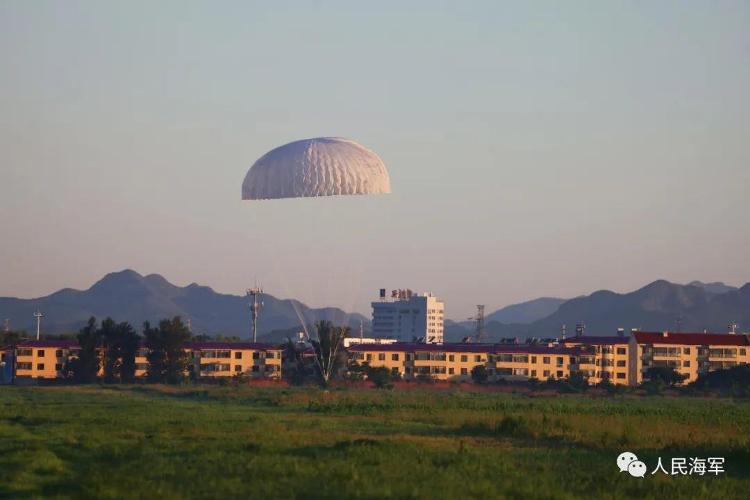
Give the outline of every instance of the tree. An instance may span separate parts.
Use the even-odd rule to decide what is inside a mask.
[[[70,361],[69,367],[75,381],[81,383],[90,383],[96,381],[101,365],[99,354],[99,349],[101,345],[101,339],[100,332],[97,326],[95,317],[91,317],[86,326],[82,328],[77,336],[79,347],[78,356]]]
[[[489,375],[488,371],[484,365],[476,365],[471,371],[471,377],[474,383],[482,384],[488,381]]]
[[[25,331],[9,331],[7,332],[0,332],[0,347],[2,347],[14,345],[29,337]]]
[[[573,391],[578,392],[586,391],[589,387],[588,379],[584,373],[580,371],[574,371],[569,374],[567,379],[567,383]]]
[[[389,389],[393,388],[392,379],[392,371],[385,367],[370,367],[368,364],[367,369],[367,378],[373,383],[376,388],[382,389],[384,388]]]
[[[317,339],[311,342],[315,352],[316,367],[320,378],[321,385],[326,386],[329,384],[331,378],[339,372],[346,364],[346,354],[343,348],[343,339],[347,337],[350,331],[350,327],[336,327],[329,321],[318,321],[315,325]]]
[[[666,385],[671,386],[682,383],[687,377],[687,375],[680,374],[673,367],[663,366],[655,366],[647,369],[645,373],[646,378],[653,382],[660,382]]]
[[[144,335],[146,339],[146,345],[149,351],[147,357],[149,366],[147,372],[147,379],[152,382],[177,383],[183,380],[187,364],[187,356],[185,350],[185,345],[191,338],[189,330],[180,317],[176,315],[173,319],[160,321],[158,328],[152,328],[148,322],[144,323]]]
[[[120,382],[132,382],[135,377],[135,356],[140,339],[130,324],[126,322],[117,324],[110,317],[102,322],[99,332],[105,350],[104,355],[104,380],[109,383]]]

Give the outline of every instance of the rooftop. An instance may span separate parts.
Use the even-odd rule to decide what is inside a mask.
[[[577,336],[564,339],[560,342],[570,344],[577,343],[595,345],[606,345],[627,344],[630,338],[626,336]]]
[[[349,346],[348,350],[352,352],[443,352],[458,353],[462,352],[473,353],[497,353],[544,354],[576,354],[579,350],[558,346],[553,346],[522,344],[491,344],[469,343],[452,343],[436,344],[399,342],[391,344],[361,344]]]
[[[637,343],[642,344],[661,344],[684,345],[712,345],[735,346],[746,346],[750,345],[750,340],[748,335],[738,334],[700,333],[655,332],[643,332],[637,331],[633,333]]]

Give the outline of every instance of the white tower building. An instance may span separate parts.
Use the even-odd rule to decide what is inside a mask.
[[[386,289],[380,289],[380,300],[372,303],[373,312],[372,317],[372,329],[375,337],[390,337],[406,342],[411,342],[415,339],[421,342],[434,343],[443,343],[444,315],[444,303],[440,301],[430,293],[415,294],[410,290],[392,290],[390,297],[386,297]]]

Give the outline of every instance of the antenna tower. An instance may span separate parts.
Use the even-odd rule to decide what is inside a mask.
[[[257,342],[257,318],[263,306],[262,297],[263,290],[260,287],[256,286],[255,287],[247,290],[246,295],[250,301],[250,308],[252,316],[252,336],[253,342]]]
[[[470,318],[476,320],[475,342],[480,343],[483,341],[485,332],[485,317],[484,313],[485,305],[477,305],[477,313],[475,318]]]

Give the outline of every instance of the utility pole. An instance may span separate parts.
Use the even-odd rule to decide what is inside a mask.
[[[43,314],[37,310],[33,315],[36,319],[36,324],[37,322],[36,329],[36,340],[40,340],[40,327],[41,319],[43,316]]]
[[[252,336],[253,342],[257,342],[257,318],[263,306],[262,297],[263,290],[260,287],[256,286],[255,287],[247,290],[246,295],[250,301],[250,307],[252,315]]]
[[[10,319],[8,318],[7,317],[4,321],[4,331],[5,333],[9,333],[10,331]]]

